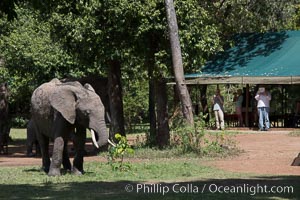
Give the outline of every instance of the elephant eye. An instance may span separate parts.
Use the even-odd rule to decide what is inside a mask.
[[[85,113],[87,115],[89,115],[91,112],[91,110],[86,110]]]

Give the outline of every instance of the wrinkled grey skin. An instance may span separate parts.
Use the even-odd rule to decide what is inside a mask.
[[[9,94],[8,87],[7,83],[1,83],[0,86],[0,154],[4,153],[7,154],[8,152],[7,148],[8,144],[10,128],[9,116],[8,103],[8,98]]]
[[[78,82],[61,83],[58,79],[53,79],[52,81],[43,84],[34,91],[31,99],[32,113],[32,118],[34,121],[37,136],[41,149],[44,171],[50,176],[61,175],[60,168],[63,163],[64,168],[70,170],[75,174],[81,175],[84,172],[83,167],[83,162],[84,148],[86,137],[86,128],[93,129],[95,132],[98,145],[101,146],[107,144],[108,138],[108,133],[106,127],[104,116],[104,107],[100,99],[100,98],[89,84],[82,85]],[[76,133],[73,139],[75,154],[72,170],[67,151],[67,142],[72,132]],[[51,163],[48,150],[49,142],[49,138],[53,139],[54,143],[52,157],[52,161]]]
[[[41,154],[39,143],[38,143],[36,134],[34,124],[34,120],[32,119],[28,122],[27,129],[27,138],[26,140],[27,154],[26,153],[27,157],[29,157],[40,156]],[[33,146],[35,146],[35,154],[33,151]]]

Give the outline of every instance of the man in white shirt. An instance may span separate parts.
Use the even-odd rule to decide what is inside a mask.
[[[266,91],[264,87],[260,87],[255,97],[255,98],[257,101],[257,106],[259,118],[259,124],[258,124],[260,132],[261,131],[267,131],[270,127],[269,115],[270,109],[271,94],[267,91]]]

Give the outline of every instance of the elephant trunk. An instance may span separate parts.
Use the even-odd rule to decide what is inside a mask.
[[[102,121],[97,125],[99,126],[91,126],[91,130],[92,138],[94,145],[98,148],[107,144],[108,142],[109,135],[107,130],[106,125],[104,121]]]

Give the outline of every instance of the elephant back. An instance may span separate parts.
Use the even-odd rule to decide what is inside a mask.
[[[50,99],[49,101],[50,96],[54,91],[56,86],[62,83],[57,79],[53,79],[52,81],[45,83],[40,86],[34,91],[32,96],[31,99],[31,104],[32,114],[34,114],[36,116],[46,117],[47,118],[51,116],[51,114],[53,111],[51,108],[50,103]]]

